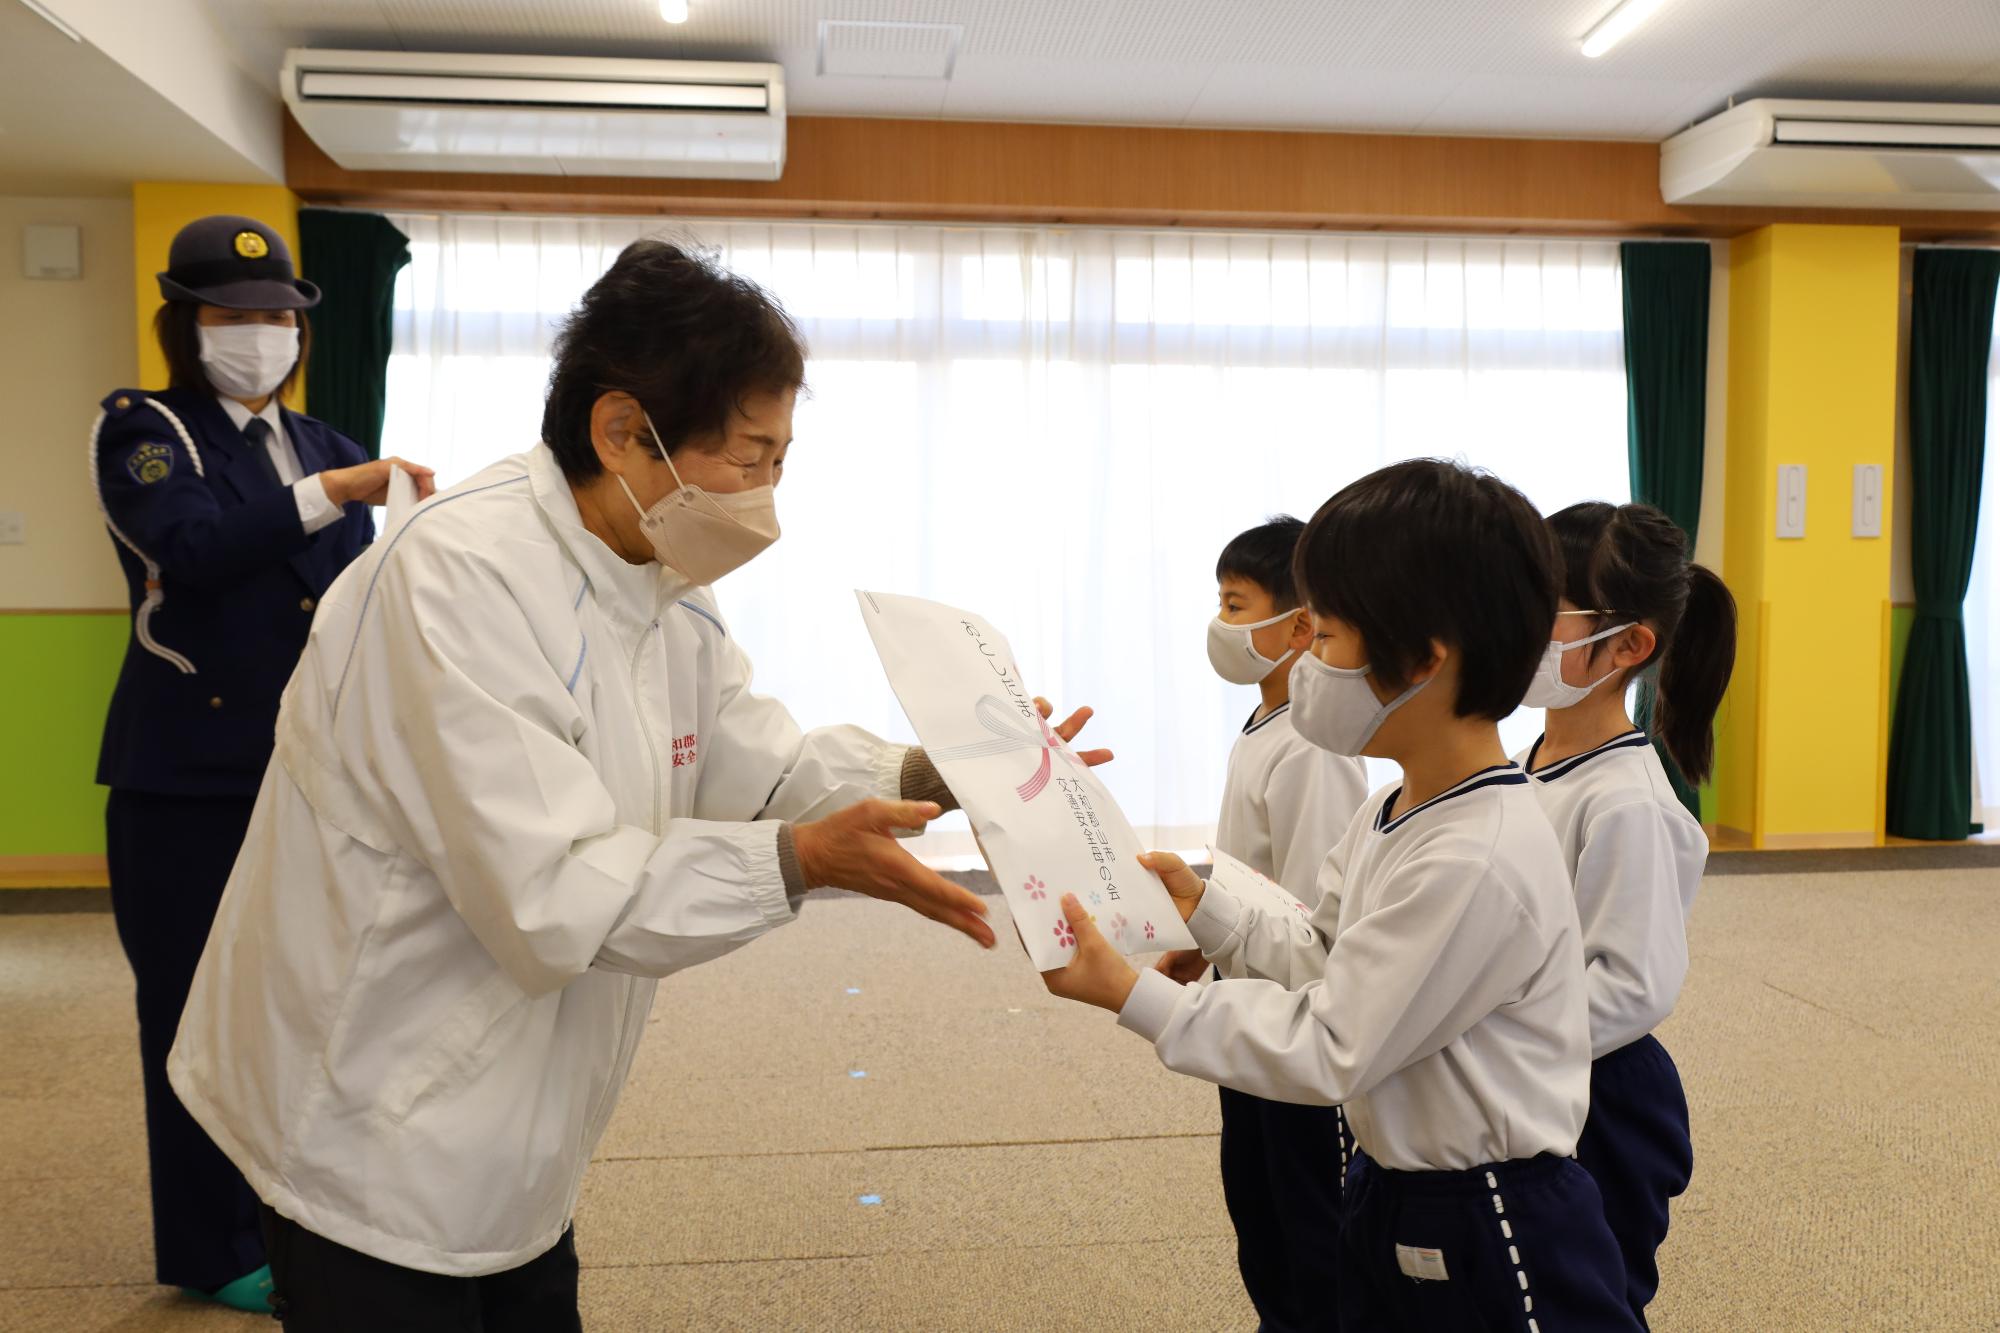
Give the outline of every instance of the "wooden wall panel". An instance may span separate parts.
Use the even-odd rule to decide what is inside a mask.
[[[345,171],[328,158],[287,115],[285,141],[288,185],[305,201],[381,208],[965,221],[1627,235],[1728,236],[1779,220],[1901,224],[1912,239],[2000,236],[2000,215],[1669,207],[1658,192],[1658,145],[1646,143],[1239,131],[820,117],[790,118],[787,172],[779,182],[757,182]]]

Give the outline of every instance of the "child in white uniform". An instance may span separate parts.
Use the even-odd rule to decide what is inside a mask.
[[[1677,1068],[1651,1030],[1672,1012],[1688,967],[1686,920],[1704,869],[1709,846],[1699,823],[1678,798],[1652,741],[1626,714],[1625,688],[1640,670],[1659,665],[1655,726],[1668,754],[1687,780],[1699,783],[1711,768],[1713,720],[1735,660],[1735,606],[1718,576],[1690,562],[1685,535],[1652,506],[1591,503],[1569,507],[1547,520],[1564,558],[1564,588],[1552,640],[1526,704],[1548,708],[1545,733],[1523,757],[1572,873],[1583,938],[1592,1043],[1591,1107],[1576,1153],[1603,1195],[1606,1217],[1624,1257],[1628,1301],[1639,1320],[1658,1286],[1656,1253],[1669,1227],[1669,1200],[1685,1191],[1693,1165],[1687,1106]]]
[[[1296,551],[1295,575],[1316,627],[1312,650],[1292,671],[1292,720],[1302,736],[1336,753],[1391,758],[1404,768],[1403,785],[1370,798],[1327,861],[1311,926],[1202,882],[1173,856],[1151,855],[1208,958],[1242,964],[1249,977],[1181,986],[1155,970],[1138,974],[1103,940],[1073,896],[1064,900],[1079,946],[1070,966],[1044,975],[1052,992],[1119,1012],[1121,1024],[1151,1039],[1168,1067],[1264,1096],[1345,1108],[1360,1150],[1348,1172],[1342,1233],[1333,1257],[1343,1329],[1633,1329],[1621,1260],[1590,1176],[1571,1159],[1588,1104],[1589,1033],[1578,917],[1558,846],[1524,775],[1500,746],[1496,721],[1516,708],[1538,665],[1557,602],[1557,560],[1546,527],[1512,487],[1454,464],[1422,459],[1385,468],[1338,493],[1312,519]]]
[[[1219,614],[1208,626],[1208,654],[1215,671],[1230,683],[1257,686],[1261,695],[1229,757],[1216,846],[1280,884],[1309,906],[1318,903],[1318,870],[1368,794],[1363,761],[1315,746],[1300,736],[1290,720],[1289,666],[1311,644],[1311,619],[1300,606],[1292,574],[1292,555],[1305,524],[1285,515],[1240,534],[1225,547],[1217,563]],[[1221,1170],[1225,1199],[1237,1234],[1239,1271],[1266,1333],[1333,1328],[1335,1311],[1328,1302],[1327,1259],[1337,1241],[1341,1183],[1348,1144],[1339,1108],[1273,1101],[1221,1086]],[[1199,949],[1167,954],[1159,968],[1179,981],[1197,980],[1209,967]]]

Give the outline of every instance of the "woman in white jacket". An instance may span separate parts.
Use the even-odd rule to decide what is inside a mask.
[[[572,1216],[584,1172],[639,1045],[657,978],[719,956],[793,919],[807,890],[826,884],[902,902],[991,946],[981,902],[912,860],[892,836],[937,815],[948,794],[924,755],[845,726],[803,734],[781,704],[750,692],[750,667],[706,586],[777,538],[771,489],[781,472],[805,356],[794,326],[759,289],[674,246],[639,241],[592,287],[558,339],[540,445],[431,500],[348,570],[322,600],[304,658],[284,695],[276,751],[196,978],[169,1066],[174,1089],[261,1197],[278,1303],[290,1330],[578,1329]]]

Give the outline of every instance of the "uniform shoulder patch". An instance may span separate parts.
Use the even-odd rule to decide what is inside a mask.
[[[166,479],[172,473],[174,462],[174,450],[164,443],[150,441],[139,444],[126,459],[126,468],[135,481],[143,485],[150,485]]]

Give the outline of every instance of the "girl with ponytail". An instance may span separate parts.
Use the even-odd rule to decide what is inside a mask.
[[[1626,709],[1627,686],[1643,672],[1657,672],[1654,731],[1689,782],[1703,781],[1713,766],[1713,722],[1734,662],[1736,613],[1732,595],[1713,572],[1691,562],[1686,536],[1653,506],[1584,503],[1561,510],[1547,519],[1563,560],[1562,595],[1549,646],[1524,703],[1547,709],[1544,734],[1520,760],[1557,834],[1572,876],[1582,930],[1593,1059],[1590,1108],[1576,1156],[1598,1185],[1608,1222],[1626,1261],[1626,1296],[1638,1321],[1658,1286],[1656,1252],[1669,1227],[1669,1200],[1683,1192],[1693,1169],[1686,1102],[1677,1068],[1652,1031],[1673,1010],[1687,969],[1686,920],[1709,853],[1706,835],[1680,802],[1648,734],[1634,725]]]

